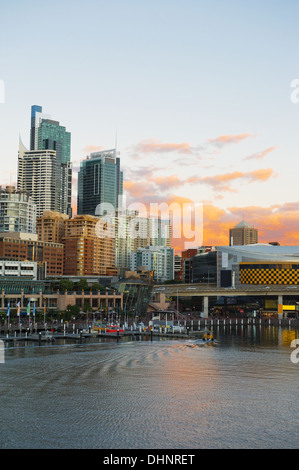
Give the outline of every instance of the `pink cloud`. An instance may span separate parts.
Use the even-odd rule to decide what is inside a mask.
[[[221,135],[216,138],[210,139],[208,139],[209,142],[219,147],[221,147],[225,145],[230,144],[238,143],[248,138],[252,138],[257,136],[254,135],[249,133],[240,133],[242,134],[232,135]]]
[[[263,151],[259,152],[256,153],[246,157],[244,160],[261,159],[263,158],[271,152],[278,148],[276,147],[278,146],[273,146],[268,148]]]

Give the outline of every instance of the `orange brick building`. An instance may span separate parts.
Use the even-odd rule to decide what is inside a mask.
[[[21,261],[33,261],[37,262],[38,266],[43,268],[47,275],[55,275],[59,276],[63,274],[64,252],[64,248],[62,244],[45,242],[37,240],[37,235],[33,234],[8,232],[6,233],[0,234],[0,258],[3,259]]]

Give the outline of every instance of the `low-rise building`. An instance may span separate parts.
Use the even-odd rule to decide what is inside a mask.
[[[264,284],[299,285],[299,246],[284,246],[269,244],[251,244],[242,246],[221,246],[217,247],[217,285],[223,287],[236,286],[244,284]]]

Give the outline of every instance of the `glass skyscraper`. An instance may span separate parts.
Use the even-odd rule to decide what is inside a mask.
[[[56,152],[55,201],[55,207],[58,212],[65,213],[71,217],[72,213],[71,201],[72,183],[72,171],[70,159],[71,155],[71,133],[66,131],[66,128],[57,121],[52,120],[49,116],[42,113],[42,107],[34,104],[31,108],[31,118],[30,151],[43,150],[51,150]]]
[[[77,214],[84,214],[95,215],[97,206],[104,203],[108,204],[114,208],[115,210],[119,208],[119,198],[123,193],[123,174],[120,170],[120,160],[115,149],[93,153],[81,162],[78,177],[78,201]]]

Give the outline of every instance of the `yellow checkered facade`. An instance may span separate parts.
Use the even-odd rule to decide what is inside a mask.
[[[239,280],[240,284],[275,284],[294,285],[299,284],[299,264],[289,263],[239,263]]]

